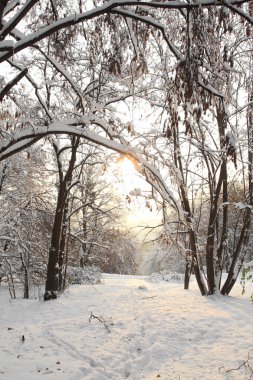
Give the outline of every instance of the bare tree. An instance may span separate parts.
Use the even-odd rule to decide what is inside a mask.
[[[248,68],[251,61],[250,51],[251,38],[240,38],[237,17],[232,18],[224,9],[193,9],[185,14],[187,26],[181,40],[181,50],[185,52],[186,60],[176,67],[175,75],[166,80],[172,89],[163,103],[159,100],[156,107],[162,109],[161,117],[164,132],[153,133],[157,151],[157,160],[168,169],[171,179],[170,186],[176,185],[184,213],[178,224],[178,235],[181,240],[187,234],[185,243],[187,278],[189,278],[189,267],[192,265],[200,290],[202,294],[212,294],[219,291],[223,294],[229,294],[235,282],[247,252],[252,216],[251,153],[251,144],[249,115],[244,112],[252,105],[250,100],[241,108],[238,102],[240,96],[248,91],[247,85],[250,80]],[[237,230],[232,251],[228,277],[225,283],[221,285],[221,278],[228,242],[229,225],[237,213]],[[231,192],[236,183],[243,183],[240,203],[234,201]],[[206,84],[209,76],[212,80],[214,90],[208,91],[199,85],[203,77]],[[242,133],[246,120],[248,136]],[[244,62],[237,58],[244,52]],[[249,170],[245,170],[245,162],[249,162]],[[242,77],[242,67],[245,71]]]
[[[17,281],[23,284],[25,298],[29,298],[30,294],[30,287],[44,283],[46,275],[46,264],[47,258],[45,253],[48,245],[47,238],[48,233],[51,227],[51,205],[52,199],[50,195],[49,186],[47,189],[46,174],[43,165],[43,159],[37,155],[35,150],[31,149],[29,159],[24,152],[14,157],[2,167],[1,184],[1,218],[0,249],[0,256],[2,275],[7,278],[7,282],[14,289]],[[43,188],[40,183],[43,182]]]

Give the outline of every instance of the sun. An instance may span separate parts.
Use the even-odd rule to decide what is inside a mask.
[[[122,154],[115,159],[111,161],[111,162],[107,168],[106,173],[108,178],[110,182],[117,191],[122,194],[127,194],[136,188],[140,188],[143,189],[147,187],[147,184],[144,177],[143,177],[140,163],[132,157],[128,155]]]
[[[161,216],[159,211],[150,199],[149,202],[153,204],[152,210],[146,206],[146,199],[151,192],[151,186],[146,182],[145,178],[142,174],[141,166],[139,162],[130,156],[126,155],[120,155],[111,160],[104,175],[106,174],[108,180],[112,187],[112,191],[121,196],[125,199],[125,213],[123,217],[124,221],[124,224],[130,228],[136,228],[136,226],[141,226],[141,230],[146,225],[160,223]]]
[[[117,162],[116,166],[117,166],[116,172],[117,172],[116,176],[119,182],[118,181],[119,189],[121,189],[122,194],[123,193],[128,193],[137,187],[140,187],[140,182],[142,186],[144,182],[144,179],[139,177],[141,177],[139,173],[136,169],[136,163],[131,160],[127,157],[125,156],[121,156]]]
[[[130,155],[129,154],[126,154],[119,156],[117,160],[116,161],[117,165],[121,167],[122,171],[126,171],[125,172],[130,174],[133,173],[136,175],[137,173],[142,174],[142,167],[139,161]]]
[[[134,164],[134,163],[125,156],[123,158],[119,160],[118,164],[120,167],[121,174],[124,176],[129,176],[138,174],[136,172],[136,170]]]

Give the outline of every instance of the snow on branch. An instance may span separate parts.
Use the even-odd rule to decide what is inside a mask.
[[[224,1],[224,6],[225,6],[235,13],[237,14],[246,20],[251,24],[253,24],[253,17],[246,13],[241,9],[237,7],[232,4],[230,3],[232,2]]]
[[[12,40],[3,40],[5,41],[1,41],[0,44],[0,51],[12,51],[14,47],[14,41]]]
[[[3,12],[3,16],[5,16],[10,12],[17,6],[20,5],[20,0],[13,0],[9,1],[5,7]]]
[[[214,95],[222,99],[223,98],[226,96],[224,94],[219,92],[209,83],[206,85],[205,86],[204,82],[199,79],[198,78],[198,83],[200,86],[201,87],[205,90],[213,95]]]
[[[4,27],[1,31],[1,37],[3,40],[24,17],[29,11],[38,1],[39,0],[29,0],[25,2],[25,3],[10,20],[6,23]]]

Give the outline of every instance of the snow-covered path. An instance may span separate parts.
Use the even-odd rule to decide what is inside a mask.
[[[236,368],[253,353],[252,311],[253,307],[248,298],[241,298],[239,284],[233,297],[201,297],[193,284],[191,291],[183,291],[181,283],[149,283],[144,277],[105,275],[102,285],[92,286],[72,286],[57,300],[44,303],[37,300],[9,300],[6,288],[0,287],[1,314],[0,319],[0,380],[29,380],[44,379],[79,380],[86,379],[95,380],[110,379],[119,380],[128,378],[134,380],[145,379],[190,380],[251,379],[245,368],[225,373],[228,369]],[[249,363],[253,368],[253,359]],[[22,334],[26,340],[22,342]]]

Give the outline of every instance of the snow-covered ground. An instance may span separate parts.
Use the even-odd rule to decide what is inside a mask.
[[[230,297],[215,296],[201,297],[193,280],[189,291],[184,291],[180,282],[150,282],[144,277],[105,275],[101,285],[72,285],[58,300],[46,302],[37,300],[9,299],[6,287],[0,286],[1,313],[0,318],[0,380],[25,380],[48,379],[75,380],[130,379],[134,380],[145,379],[189,380],[250,379],[250,370],[253,366],[253,359],[249,361],[238,370],[228,371],[237,368],[249,357],[253,357],[253,333],[252,324],[253,306],[247,297],[242,297],[239,283]]]

